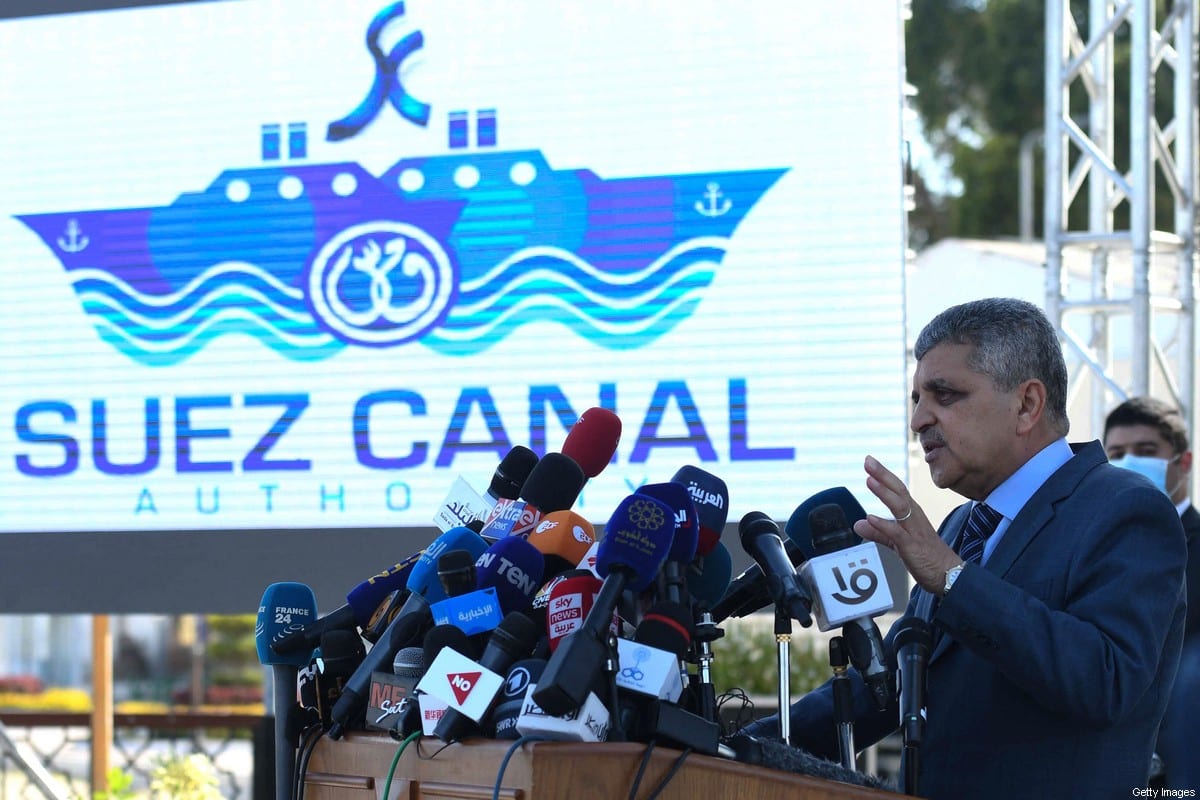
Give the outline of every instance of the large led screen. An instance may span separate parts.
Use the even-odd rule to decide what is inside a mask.
[[[228,0],[0,21],[0,529],[11,532],[276,530],[428,525],[458,476],[482,492],[500,458],[515,444],[555,452],[580,412],[601,405],[621,417],[624,431],[613,463],[586,485],[575,509],[600,523],[631,490],[693,464],[727,482],[731,522],[750,509],[781,518],[818,489],[847,484],[869,505],[860,465],[868,452],[901,472],[906,461],[903,300],[902,29],[897,4],[875,0],[776,3],[421,0]]]

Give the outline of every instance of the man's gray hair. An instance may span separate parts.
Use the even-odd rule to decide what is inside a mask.
[[[939,314],[922,329],[914,347],[914,356],[919,361],[929,350],[943,343],[970,345],[974,348],[967,361],[971,369],[989,376],[999,391],[1010,391],[1026,380],[1037,379],[1045,385],[1047,393],[1047,418],[1056,432],[1065,436],[1070,427],[1066,410],[1067,370],[1056,330],[1041,309],[1029,302],[1011,298],[987,298],[950,307]]]

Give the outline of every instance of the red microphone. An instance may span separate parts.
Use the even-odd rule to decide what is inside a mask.
[[[561,580],[551,587],[547,607],[547,632],[550,651],[554,652],[560,642],[570,634],[581,628],[600,591],[603,581],[592,575],[579,575]]]
[[[588,479],[597,477],[614,457],[620,438],[622,425],[618,416],[610,410],[600,407],[593,407],[584,411],[568,432],[560,452],[569,457],[579,465]]]

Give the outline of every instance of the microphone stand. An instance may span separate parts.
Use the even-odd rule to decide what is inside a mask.
[[[290,800],[297,761],[297,750],[299,743],[298,731],[294,730],[294,711],[298,666],[283,664],[274,664],[272,668],[272,706],[275,719],[274,744],[276,796],[277,800]]]
[[[900,766],[902,778],[903,793],[915,796],[918,790],[919,756],[920,749],[919,744],[910,743],[906,734],[901,756],[901,762]]]
[[[916,713],[903,719],[901,724],[903,745],[900,762],[901,784],[905,793],[916,796],[918,789],[919,757],[923,735],[924,719],[919,708]]]
[[[830,665],[833,673],[832,690],[837,735],[842,766],[849,770],[856,770],[853,734],[853,704],[852,689],[847,671],[848,667],[848,658],[842,637],[836,636],[829,640],[829,655]]]
[[[621,710],[620,697],[616,677],[620,668],[616,638],[610,634],[606,638],[607,650],[605,668],[607,675],[606,683],[609,689],[611,710],[610,715],[610,723],[606,740],[612,742],[626,741],[627,737],[621,722]]]
[[[791,617],[777,605],[775,611],[774,631],[777,645],[778,695],[780,735],[783,741],[790,744],[790,661]]]
[[[713,684],[711,667],[714,659],[711,643],[724,635],[724,631],[715,624],[711,612],[703,610],[700,615],[700,620],[696,625],[692,640],[697,643],[698,680],[697,695],[699,716],[711,722],[718,722],[715,689]]]

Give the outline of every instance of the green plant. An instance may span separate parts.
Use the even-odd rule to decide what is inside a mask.
[[[739,688],[749,695],[762,697],[776,695],[778,685],[777,648],[773,627],[773,618],[769,614],[742,618],[730,618],[721,625],[726,634],[714,643],[713,683],[718,695],[732,688]],[[789,651],[790,683],[793,696],[800,696],[821,684],[831,676],[825,640],[805,634],[800,636],[793,635]]]
[[[112,767],[106,772],[109,790],[95,793],[92,800],[133,800],[139,795],[133,790],[134,777],[131,773],[116,767]]]
[[[221,800],[218,781],[210,761],[202,754],[195,753],[187,756],[170,756],[159,759],[151,775],[151,793],[154,798],[162,798],[166,800]]]

